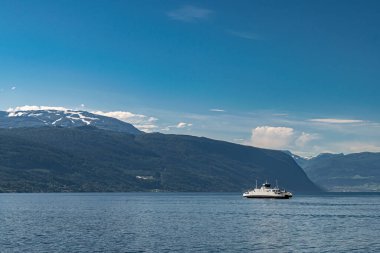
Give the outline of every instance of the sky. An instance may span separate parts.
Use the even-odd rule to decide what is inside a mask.
[[[196,1],[160,1],[38,0],[0,0],[0,111],[21,106],[57,106],[100,113],[138,124],[144,131],[202,136],[241,144],[274,149],[288,150],[303,156],[313,156],[323,152],[350,153],[367,151],[380,152],[380,1],[325,0],[311,1],[298,0]]]

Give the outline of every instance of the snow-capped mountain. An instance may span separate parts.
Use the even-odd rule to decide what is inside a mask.
[[[130,124],[117,119],[95,114],[85,111],[68,109],[61,107],[49,107],[25,108],[10,109],[5,111],[0,111],[0,128],[10,128],[29,127],[52,126],[69,127],[90,126],[94,126],[101,129],[138,134],[142,133],[142,132]]]

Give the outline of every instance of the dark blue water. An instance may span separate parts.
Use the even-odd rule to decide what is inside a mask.
[[[380,252],[380,195],[355,195],[297,196],[289,200],[244,199],[238,194],[182,193],[127,193],[113,194],[102,193],[98,194],[0,194],[0,252],[253,252]]]

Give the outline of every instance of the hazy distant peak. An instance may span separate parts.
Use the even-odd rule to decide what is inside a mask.
[[[318,155],[317,154],[316,158],[326,158],[333,157],[344,156],[344,154],[342,153],[335,154],[331,153],[322,153]]]

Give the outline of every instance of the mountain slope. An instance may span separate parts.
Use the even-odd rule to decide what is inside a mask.
[[[299,158],[295,160],[304,170],[311,180],[329,191],[362,191],[366,192],[371,191],[380,191],[380,153],[373,153],[365,152],[363,153],[358,153],[345,155],[343,154],[322,154],[316,157],[309,159],[305,159]]]
[[[123,132],[134,134],[141,134],[142,132],[130,124],[114,118],[98,115],[84,111],[72,110],[64,108],[48,108],[43,110],[36,108],[36,110],[26,109],[18,109],[5,112],[0,110],[0,128],[36,127],[49,126],[72,127],[86,126],[88,125],[95,126],[101,129]]]
[[[90,126],[75,128],[48,127],[32,128],[0,129],[0,190],[7,191],[148,191],[157,189],[167,191],[241,191],[252,186],[257,178],[260,182],[267,179],[273,182],[278,179],[280,185],[294,191],[319,191],[302,170],[289,156],[279,151],[266,150],[203,138],[189,136],[154,134],[147,134],[135,135],[98,129]]]

